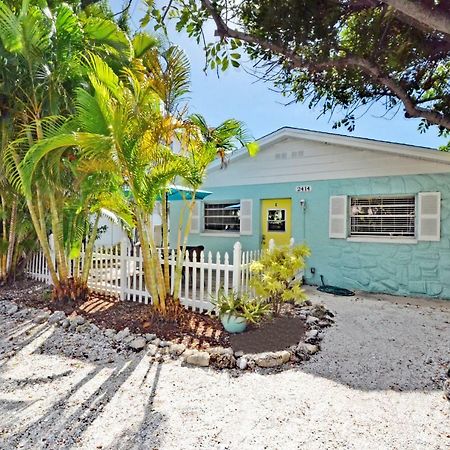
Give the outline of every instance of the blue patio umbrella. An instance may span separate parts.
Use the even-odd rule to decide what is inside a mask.
[[[167,200],[171,201],[182,200],[192,200],[193,196],[193,189],[185,186],[179,185],[170,185],[167,192]],[[201,200],[213,193],[208,191],[202,190],[197,190],[195,193],[195,199]]]

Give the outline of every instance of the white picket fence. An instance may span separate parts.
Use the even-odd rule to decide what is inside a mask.
[[[252,261],[259,259],[262,251],[243,251],[240,242],[235,242],[232,255],[208,252],[202,252],[198,256],[194,251],[191,255],[186,252],[180,289],[180,299],[184,306],[201,311],[211,311],[214,307],[212,301],[217,298],[218,293],[221,288],[226,294],[233,290],[237,292],[249,292],[251,275],[250,270],[250,265]],[[96,248],[93,255],[92,265],[89,276],[88,285],[93,292],[119,298],[125,301],[149,303],[152,299],[145,286],[143,270],[143,260],[140,247],[131,247],[125,240],[119,245],[107,248]],[[33,255],[27,266],[27,275],[33,279],[51,284],[51,279],[44,255],[40,252]],[[169,258],[171,293],[174,289],[174,285],[176,262],[175,250],[171,250]],[[72,262],[71,272],[72,276],[78,275],[83,265],[84,254],[81,253],[79,260]],[[269,249],[275,246],[273,239],[269,243]],[[161,264],[163,264],[162,254],[160,256]],[[295,242],[291,239],[291,246]]]

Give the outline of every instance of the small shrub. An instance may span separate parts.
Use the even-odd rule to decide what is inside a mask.
[[[226,295],[223,290],[220,290],[217,301],[212,301],[216,308],[216,312],[221,316],[229,314],[244,318],[251,323],[256,323],[262,320],[267,315],[270,313],[271,306],[265,301],[261,299],[252,299],[246,294],[240,294],[233,291]]]
[[[310,249],[305,245],[298,245],[293,247],[278,247],[270,251],[266,251],[260,259],[251,263],[250,269],[252,273],[252,277],[251,284],[257,294],[271,303],[274,315],[279,315],[283,302],[292,301],[300,303],[306,299],[305,294],[301,286],[301,280],[296,280],[295,278],[299,271],[305,268],[305,258],[310,256]]]

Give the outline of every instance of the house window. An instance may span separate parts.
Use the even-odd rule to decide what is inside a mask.
[[[415,227],[416,205],[415,196],[383,196],[381,197],[352,197],[350,207],[350,236],[393,237],[407,237],[411,238],[415,237]]]
[[[286,232],[286,209],[269,209],[267,212],[267,232]]]
[[[204,203],[204,230],[207,231],[238,232],[240,231],[240,203],[234,202],[224,202],[220,203]]]

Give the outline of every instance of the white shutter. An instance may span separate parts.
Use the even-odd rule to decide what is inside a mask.
[[[339,238],[343,239],[347,238],[347,196],[343,195],[343,196],[330,196],[329,213],[329,238]]]
[[[252,220],[252,199],[242,199],[240,202],[240,235],[253,235]]]
[[[440,241],[440,218],[441,196],[441,192],[425,192],[418,194],[418,231],[417,236],[418,240],[427,241]]]
[[[193,206],[192,214],[191,216],[191,220],[190,233],[195,234],[201,233],[200,232],[201,210],[202,201],[196,201]]]

